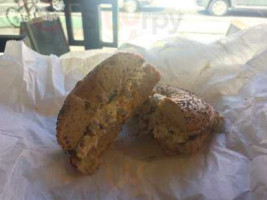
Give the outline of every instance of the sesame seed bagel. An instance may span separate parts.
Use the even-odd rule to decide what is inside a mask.
[[[122,127],[127,118],[132,114],[135,109],[142,105],[152,92],[153,88],[160,79],[159,73],[150,65],[145,63],[144,59],[138,55],[120,52],[110,57],[100,64],[93,70],[81,81],[80,80],[66,99],[62,108],[58,116],[57,129],[57,138],[58,142],[62,147],[64,151],[70,153],[70,163],[83,173],[92,174],[97,170],[101,162],[100,157],[103,152],[114,142]]]
[[[140,113],[136,115],[134,121],[139,123],[138,127],[143,127],[139,130],[139,133],[146,134],[152,134],[155,139],[160,145],[166,154],[170,155],[179,154],[191,154],[198,151],[210,137],[217,126],[221,124],[222,118],[214,108],[199,97],[190,92],[177,88],[171,86],[158,84],[154,89],[154,93],[144,105],[139,109]]]

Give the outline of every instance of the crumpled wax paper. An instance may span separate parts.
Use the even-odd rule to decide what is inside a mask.
[[[200,153],[190,157],[165,157],[155,143],[149,138],[135,138],[127,134],[127,128],[122,132],[114,145],[103,155],[103,162],[99,170],[92,176],[82,175],[70,166],[67,156],[63,153],[56,141],[55,132],[57,114],[66,96],[78,81],[98,63],[110,56],[110,52],[100,51],[93,53],[69,54],[61,57],[40,55],[26,47],[22,42],[8,42],[4,55],[0,59],[0,200],[40,200],[107,199],[170,200],[174,199],[187,200],[267,200],[267,194],[267,86],[267,25],[260,25],[234,35],[211,44],[204,44],[181,38],[170,38],[159,41],[148,47],[126,44],[121,47],[121,51],[139,52],[162,73],[162,81],[194,92],[204,98],[225,116],[225,128],[219,133],[215,134],[210,146]]]

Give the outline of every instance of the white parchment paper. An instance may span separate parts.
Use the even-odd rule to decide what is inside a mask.
[[[8,42],[4,55],[0,59],[0,200],[69,200],[120,199],[191,200],[267,200],[267,36],[267,25],[261,25],[208,45],[180,38],[171,38],[159,41],[148,47],[136,46],[125,44],[121,49],[125,51],[137,51],[158,68],[162,75],[162,81],[190,90],[203,97],[225,116],[226,121],[225,130],[215,135],[211,145],[204,151],[191,157],[166,157],[162,155],[157,145],[148,138],[133,138],[124,131],[113,146],[104,155],[102,166],[98,172],[91,176],[81,175],[69,165],[67,156],[63,154],[55,139],[56,116],[66,96],[76,83],[80,79],[98,63],[110,56],[112,52],[99,51],[95,53],[68,54],[60,58],[53,56],[42,56],[29,49],[21,42]]]

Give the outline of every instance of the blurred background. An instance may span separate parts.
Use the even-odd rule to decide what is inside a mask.
[[[118,15],[118,22],[117,30],[114,29],[112,17],[112,11],[109,5],[104,4],[107,0],[100,5],[99,16],[101,23],[97,22],[101,40],[109,42],[114,39],[113,32],[117,31],[117,45],[127,42],[136,43],[146,43],[155,38],[159,38],[171,36],[180,36],[186,38],[193,39],[204,43],[208,43],[249,27],[266,22],[267,12],[267,0],[170,0],[119,0],[118,3],[119,10]],[[82,23],[87,19],[82,17],[82,9],[79,0],[0,0],[0,35],[21,35],[21,27],[20,22],[24,22],[40,16],[48,20],[53,20],[58,17],[60,21],[66,40],[70,40],[66,21],[66,2],[68,5],[72,28],[72,33],[75,40],[84,40],[85,31],[84,30],[87,26]],[[84,45],[78,45],[69,44],[71,51],[84,49]],[[95,25],[92,29],[96,29]]]

